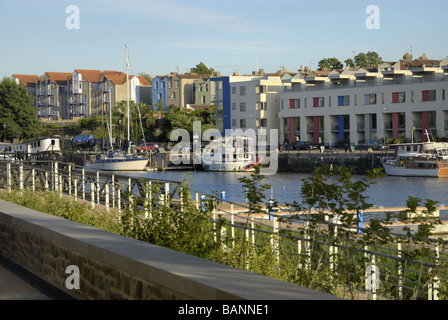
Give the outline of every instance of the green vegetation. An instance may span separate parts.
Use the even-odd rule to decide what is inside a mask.
[[[213,68],[209,68],[202,62],[201,62],[198,64],[193,68],[191,68],[191,72],[196,74],[203,75],[214,75],[215,71]]]
[[[33,139],[39,136],[41,128],[36,116],[37,109],[32,107],[32,105],[34,99],[32,95],[28,94],[26,87],[22,84],[18,84],[13,80],[5,77],[0,83],[0,125],[1,139],[5,138],[5,129],[6,131],[6,138],[10,141],[15,138],[22,139]]]
[[[248,213],[244,219],[232,224],[214,211],[220,200],[218,196],[210,196],[200,205],[192,199],[189,176],[177,189],[179,200],[176,205],[168,205],[161,185],[155,183],[150,186],[151,199],[133,199],[141,208],[134,205],[120,214],[116,211],[92,210],[87,206],[47,191],[32,193],[28,191],[0,194],[3,199],[68,219],[87,224],[129,237],[236,267],[350,299],[362,298],[366,291],[366,270],[372,266],[380,270],[380,285],[375,293],[383,299],[426,299],[428,286],[437,283],[439,296],[444,299],[448,298],[446,254],[442,250],[445,244],[442,240],[429,239],[431,231],[440,222],[435,215],[436,202],[409,197],[407,210],[400,212],[387,212],[384,217],[372,219],[357,232],[357,225],[363,212],[372,207],[365,194],[371,184],[383,174],[376,170],[361,177],[353,175],[353,169],[320,167],[310,177],[303,180],[300,198],[287,205],[291,208],[291,216],[270,221],[253,219],[254,214],[263,213],[263,205],[269,204],[263,193],[271,187],[263,182],[264,177],[257,172],[240,179],[242,186],[248,190]],[[393,223],[399,223],[400,227],[394,227],[400,235],[392,235],[391,228]],[[275,201],[272,205],[274,211],[281,210]],[[423,205],[425,210],[417,210]]]

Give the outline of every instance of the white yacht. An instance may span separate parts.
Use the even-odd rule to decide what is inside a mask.
[[[393,159],[383,161],[383,166],[387,175],[396,176],[410,176],[433,177],[448,177],[448,143],[444,142],[432,142],[429,140],[426,142],[399,144],[395,145],[395,151]]]
[[[246,137],[224,137],[220,139],[212,141],[202,149],[197,150],[195,154],[195,163],[200,163],[202,167],[205,171],[240,172],[249,171],[253,171],[255,166],[262,162],[263,158],[257,158],[256,149],[255,145],[251,143],[251,139]]]

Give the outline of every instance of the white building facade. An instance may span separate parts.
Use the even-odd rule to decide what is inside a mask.
[[[292,86],[280,94],[280,131],[281,141],[292,143],[299,141],[309,141],[313,143],[323,143],[331,146],[343,142],[355,145],[367,143],[372,140],[384,141],[390,138],[404,138],[415,141],[426,139],[426,130],[439,137],[447,137],[448,121],[448,102],[446,95],[448,88],[448,66],[441,67],[423,67],[406,70],[381,70],[375,73],[362,69],[355,71],[334,71],[324,77],[314,76],[290,80]]]

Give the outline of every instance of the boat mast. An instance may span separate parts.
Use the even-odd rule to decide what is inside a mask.
[[[130,114],[129,95],[129,89],[130,91],[129,84],[129,54],[127,45],[125,45],[126,51],[126,89],[127,109],[127,152],[129,155],[130,151]]]

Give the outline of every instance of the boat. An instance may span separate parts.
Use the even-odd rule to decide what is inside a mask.
[[[0,147],[0,151],[2,155],[2,158],[7,159],[30,160],[54,160],[58,158],[61,154],[60,139],[57,137],[40,137],[33,141],[23,143],[11,144],[5,144]]]
[[[90,170],[113,171],[143,171],[148,163],[148,158],[144,156],[138,156],[130,153],[130,123],[129,90],[129,58],[128,47],[126,46],[126,60],[127,88],[126,92],[127,102],[127,149],[126,153],[119,151],[111,151],[107,154],[103,154],[98,156],[94,156],[86,161],[84,165],[86,169]],[[109,137],[112,145],[112,131],[110,126],[109,131]]]
[[[143,171],[148,163],[148,159],[145,157],[137,157],[133,155],[129,155],[124,152],[117,151],[113,151],[105,155],[94,156],[85,164],[85,168],[89,170],[112,171]]]
[[[435,142],[430,140],[428,135],[428,141],[424,142],[397,144],[395,146],[395,152],[393,158],[383,161],[383,166],[387,175],[393,176],[438,177],[444,178],[448,177],[448,143],[444,142]]]
[[[243,172],[254,171],[256,165],[261,164],[263,157],[257,158],[255,145],[251,143],[251,139],[247,137],[234,137],[225,137],[212,141],[202,149],[198,149],[195,153],[195,163],[200,165],[204,171],[231,172]]]

